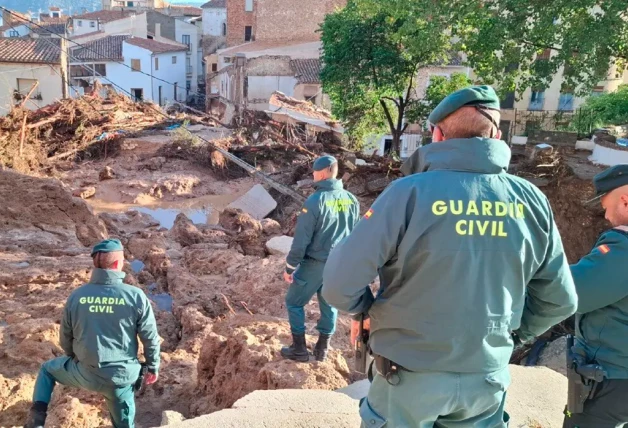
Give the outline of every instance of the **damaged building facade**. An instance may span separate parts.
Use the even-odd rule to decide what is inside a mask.
[[[255,0],[226,0],[226,49],[221,49],[206,58],[208,74],[207,83],[208,110],[223,117],[224,121],[230,121],[245,109],[267,110],[271,95],[277,91],[295,99],[312,101],[315,105],[329,107],[329,98],[323,94],[320,79],[320,51],[322,44],[316,31],[326,15],[343,6],[347,1],[325,0],[304,9],[303,3],[292,0],[275,0],[262,2]]]

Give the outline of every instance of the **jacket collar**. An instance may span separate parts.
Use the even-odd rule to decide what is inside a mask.
[[[96,268],[92,272],[90,280],[90,284],[107,285],[118,285],[122,284],[125,277],[127,273],[112,270],[108,270]]]
[[[430,144],[421,148],[423,160],[421,172],[437,170],[452,170],[481,173],[495,174],[507,171],[511,156],[511,150],[504,141],[484,138],[470,138],[468,139],[453,139]]]
[[[315,189],[324,191],[331,190],[342,190],[343,188],[343,184],[342,180],[334,179],[326,179],[328,180],[324,180],[317,182],[316,181],[313,185]]]

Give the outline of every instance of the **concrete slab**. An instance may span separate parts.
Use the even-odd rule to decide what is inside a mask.
[[[277,203],[261,184],[257,184],[245,194],[227,206],[230,208],[235,208],[240,209],[250,215],[255,219],[260,220],[264,218],[277,207]]]
[[[359,400],[362,398],[367,396],[370,387],[370,383],[367,378],[365,379],[354,383],[346,387],[341,388],[335,391],[344,394],[355,400]]]
[[[288,236],[278,236],[280,237],[275,237],[266,242],[266,247],[270,254],[275,255],[282,255],[284,256],[288,254],[292,246],[293,238]]]
[[[619,145],[617,149],[596,144],[593,150],[592,154],[589,158],[590,161],[597,164],[608,166],[614,166],[620,164],[628,164],[628,150],[621,150]]]
[[[357,409],[355,400],[343,394],[334,391],[322,390],[295,390],[285,389],[283,390],[275,390],[255,391],[235,402],[233,406],[234,409],[265,409],[277,411],[293,411],[301,413],[306,413],[329,414],[329,413],[350,415],[356,413]]]
[[[575,145],[576,150],[582,150],[593,151],[595,144],[592,140],[580,140],[576,142],[576,147]]]

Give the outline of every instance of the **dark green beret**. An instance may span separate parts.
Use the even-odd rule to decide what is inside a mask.
[[[98,253],[107,253],[112,252],[123,251],[123,247],[119,239],[108,239],[100,242],[94,246],[91,253],[91,257],[94,257]]]
[[[315,171],[320,171],[328,168],[334,164],[338,162],[337,161],[334,157],[329,155],[325,155],[316,159],[313,165],[314,172]]]
[[[484,85],[482,86],[473,86],[459,90],[449,95],[441,101],[429,116],[428,121],[432,124],[436,125],[463,106],[471,106],[480,105],[487,109],[500,110],[500,100],[493,88],[489,86]]]
[[[599,199],[606,194],[620,187],[628,184],[628,164],[621,164],[612,167],[596,175],[593,180],[594,188],[595,186],[596,196],[593,200]]]

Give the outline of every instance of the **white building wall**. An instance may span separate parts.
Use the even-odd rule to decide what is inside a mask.
[[[102,27],[97,20],[79,19],[73,19],[72,22],[73,27],[72,34],[76,36],[101,30]]]
[[[202,34],[212,36],[223,36],[223,24],[225,24],[227,19],[227,12],[226,8],[207,8],[203,10],[202,21],[203,25],[203,29]]]
[[[186,76],[185,67],[185,58],[186,54],[183,50],[179,52],[171,52],[160,54],[155,54],[153,58],[153,76],[161,80],[153,79],[153,87],[152,91],[154,103],[159,103],[159,87],[162,86],[162,106],[174,100],[174,85],[165,82],[177,83],[177,101],[184,102],[186,98],[185,85]],[[158,58],[159,66],[159,70],[154,70],[154,58]],[[176,64],[172,64],[172,57],[176,57]]]
[[[186,55],[190,58],[191,72],[192,73],[188,74],[186,69],[186,81],[190,81],[190,92],[195,94],[198,90],[198,75],[199,71],[198,66],[198,55],[200,36],[198,29],[195,25],[179,20],[175,20],[175,37],[177,42],[183,43],[183,35],[190,35],[190,48]],[[182,88],[185,90],[185,80]]]
[[[18,87],[18,78],[23,79],[33,79],[39,81],[39,85],[35,90],[34,94],[41,94],[42,100],[30,99],[25,103],[25,107],[32,110],[37,109],[61,99],[63,96],[62,80],[60,76],[62,68],[58,65],[34,64],[6,63],[0,63],[0,115],[6,115],[10,110],[15,101],[13,97],[13,93]]]
[[[96,20],[77,19],[73,19],[73,31],[72,35],[76,36],[97,31],[102,31],[107,35],[127,34],[143,38],[147,38],[147,23],[146,12],[140,14],[127,17],[104,23],[100,23]],[[81,43],[85,40],[79,40]]]
[[[250,103],[251,101],[264,99],[267,103],[274,91],[279,91],[292,98],[294,94],[294,87],[298,82],[293,76],[248,76],[248,95],[247,97]]]
[[[122,65],[117,63],[112,64],[107,70],[107,76],[109,79],[129,92],[132,92],[131,89],[143,89],[143,98],[147,101],[152,101],[153,97],[150,74],[151,74],[153,65],[152,63],[151,52],[139,47],[123,43],[123,52],[124,62],[128,67]],[[148,75],[139,72],[133,71],[129,68],[132,64],[132,59],[139,59],[142,71]],[[122,92],[126,95],[129,93]]]
[[[13,28],[9,28],[2,33],[2,37],[22,37],[27,35],[31,32],[30,31],[29,27],[23,24],[15,25],[14,23]],[[13,31],[17,31],[18,35],[11,35]]]

